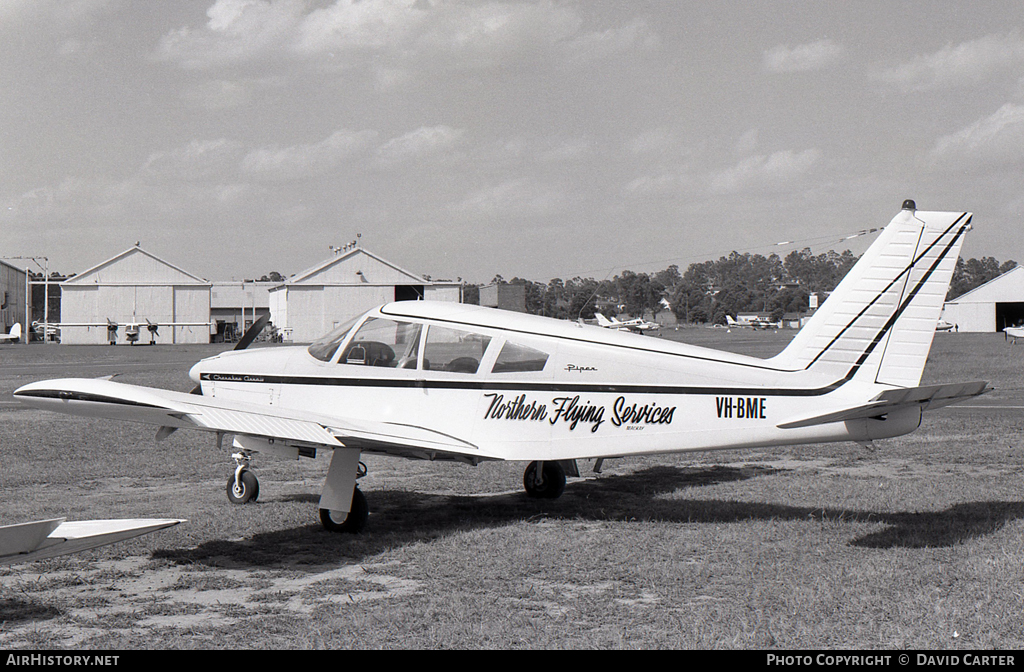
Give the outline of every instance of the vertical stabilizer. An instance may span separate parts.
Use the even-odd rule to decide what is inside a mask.
[[[971,213],[917,211],[913,201],[906,201],[902,210],[890,223],[784,351],[771,360],[774,365],[790,370],[813,370],[840,380],[854,380],[908,387],[919,384],[946,294],[966,231],[970,228]]]

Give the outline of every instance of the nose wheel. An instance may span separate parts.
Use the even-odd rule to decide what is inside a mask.
[[[256,501],[259,493],[259,483],[257,477],[249,468],[251,457],[249,451],[243,451],[232,455],[236,463],[235,472],[226,484],[226,491],[229,501],[235,504],[242,504]]]

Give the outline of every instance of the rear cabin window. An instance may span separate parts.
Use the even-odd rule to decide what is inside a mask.
[[[359,328],[339,359],[337,363],[390,368],[416,368],[417,355],[422,325],[381,318],[368,318]]]
[[[530,347],[510,342],[506,342],[498,356],[492,369],[492,373],[529,372],[542,371],[548,359],[548,354]]]
[[[491,337],[473,332],[432,325],[428,327],[424,351],[423,369],[430,370],[472,374],[477,372],[481,360],[490,342]]]

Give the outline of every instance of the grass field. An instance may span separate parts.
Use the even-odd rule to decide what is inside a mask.
[[[120,374],[118,380],[179,390],[192,387],[185,373],[193,362],[220,349],[214,346],[148,347],[0,346],[0,524],[46,518],[176,517],[189,522],[142,538],[75,556],[0,568],[0,648],[39,648],[701,648],[1016,649],[1024,644],[1024,347],[1012,347],[998,334],[937,334],[923,383],[986,379],[997,389],[969,405],[930,412],[917,433],[877,443],[875,453],[846,444],[607,461],[600,476],[581,463],[584,474],[556,501],[530,500],[521,493],[522,464],[485,463],[477,467],[365,457],[370,473],[360,482],[372,509],[367,531],[357,536],[326,533],[316,520],[316,503],[328,461],[257,459],[262,495],[254,505],[231,506],[224,493],[233,462],[206,434],[182,431],[157,445],[153,428],[20,410],[9,393],[23,383],[51,377]],[[689,328],[667,336],[763,357],[781,350],[792,333]]]

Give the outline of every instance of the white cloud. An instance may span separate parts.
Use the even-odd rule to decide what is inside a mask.
[[[1007,103],[992,114],[955,133],[939,138],[930,154],[930,158],[938,165],[975,168],[993,168],[1013,166],[1024,167],[1024,105]]]
[[[378,149],[378,155],[382,162],[390,164],[440,155],[447,152],[455,147],[464,134],[463,130],[443,125],[431,127],[422,127],[387,142]]]
[[[206,80],[198,83],[187,88],[182,95],[183,98],[211,111],[216,111],[235,108],[249,103],[252,97],[250,87],[239,81],[217,80]]]
[[[800,178],[808,173],[821,157],[820,151],[813,148],[802,151],[784,150],[768,154],[759,154],[746,156],[730,167],[722,169],[697,169],[697,162],[690,162],[638,177],[626,184],[623,190],[625,196],[636,198],[674,196],[690,198],[710,194],[716,195],[772,191],[791,186]],[[748,145],[753,141],[749,131],[741,138],[740,145]]]
[[[546,216],[559,209],[564,200],[562,195],[545,186],[524,178],[506,180],[497,185],[478,190],[470,194],[465,199],[449,208],[453,213],[470,218],[496,219],[510,216],[515,217]]]
[[[416,0],[337,0],[328,6],[311,9],[302,0],[217,0],[207,12],[209,20],[203,27],[185,27],[170,32],[162,38],[156,56],[192,69],[231,64],[264,62],[268,58],[305,58],[349,68],[354,54],[372,54],[379,62],[374,65],[391,71],[387,81],[395,79],[395,68],[442,64],[473,68],[528,62],[548,62],[552,57],[562,63],[577,63],[615,56],[634,47],[647,48],[659,42],[643,20],[590,33],[582,30],[583,21],[576,8],[547,0],[527,2],[464,2],[444,0],[428,3]]]
[[[143,166],[142,172],[151,177],[189,181],[216,179],[228,174],[233,175],[237,172],[236,166],[243,149],[240,143],[223,138],[207,141],[194,140],[183,146],[172,150],[155,152],[150,155]]]
[[[58,30],[78,25],[92,20],[112,4],[114,0],[1,0],[0,5],[0,28],[15,27],[29,23],[45,24],[49,30]]]
[[[641,198],[663,196],[677,196],[692,189],[695,183],[695,179],[681,170],[675,171],[670,170],[656,175],[647,175],[636,178],[624,186],[624,193],[626,197]]]
[[[842,46],[830,39],[823,39],[810,43],[791,47],[787,45],[779,45],[764,52],[762,61],[765,68],[770,72],[779,73],[802,72],[817,70],[824,68],[839,59],[844,51]]]
[[[919,91],[960,86],[980,82],[995,76],[1007,74],[1016,76],[1024,63],[1024,40],[1016,30],[1004,35],[991,35],[956,45],[949,45],[934,53],[919,56],[909,62],[885,69],[873,75],[879,81],[898,86],[906,90]]]
[[[379,49],[408,43],[428,17],[428,12],[417,7],[413,1],[378,0],[368,1],[339,0],[330,6],[312,11],[296,25],[293,48],[300,53],[309,54],[325,53],[334,50],[365,49]]]
[[[262,59],[276,52],[281,52],[293,37],[301,21],[304,4],[301,0],[281,0],[277,2],[262,0],[218,0],[206,11],[209,20],[204,28],[194,29],[186,27],[172,31],[161,39],[156,57],[177,62],[187,68],[200,68]]]
[[[820,151],[814,148],[798,152],[787,150],[780,151],[767,155],[755,155],[745,158],[732,167],[714,174],[710,177],[710,189],[716,193],[733,193],[750,190],[776,187],[790,183],[807,172],[820,158]]]
[[[657,48],[661,43],[659,36],[642,20],[636,20],[624,26],[603,31],[583,34],[571,40],[565,47],[568,60],[572,63],[579,63],[609,58],[635,49],[646,50]]]
[[[241,168],[245,174],[258,179],[269,179],[277,181],[287,181],[307,178],[325,174],[338,167],[345,160],[367,149],[377,136],[376,132],[371,130],[357,131],[342,129],[337,131],[321,142],[297,145],[281,148],[274,147],[262,148],[250,152],[242,159]]]

